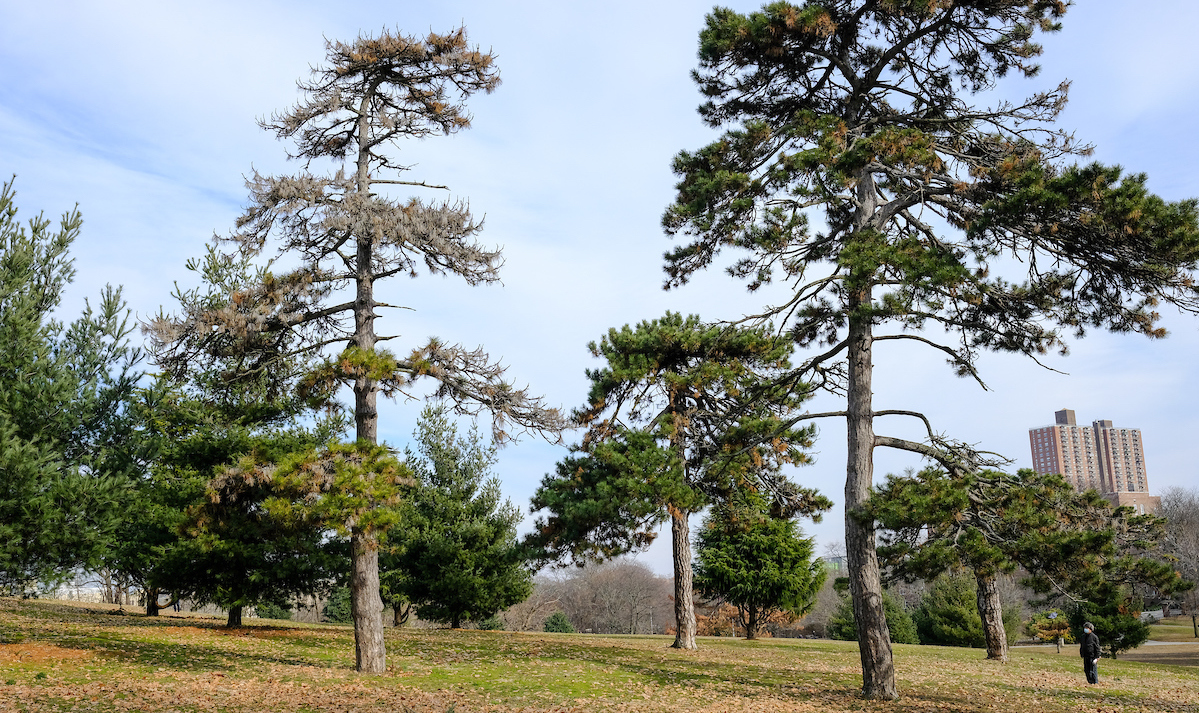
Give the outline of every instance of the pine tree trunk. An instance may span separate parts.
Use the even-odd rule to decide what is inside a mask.
[[[695,639],[696,629],[693,596],[692,558],[688,522],[689,513],[670,506],[672,529],[672,545],[674,576],[674,604],[676,624],[676,638],[671,647],[675,648],[693,650],[697,648]]]
[[[373,323],[376,305],[373,296],[373,236],[368,233],[356,235],[355,275],[356,297],[353,310],[355,323],[354,344],[363,351],[371,352],[375,351],[377,340]],[[377,383],[364,375],[358,377],[354,383],[356,436],[358,440],[377,444]],[[357,135],[359,148],[356,169],[356,193],[364,196],[370,193],[370,155],[367,147],[370,142],[370,104],[377,86],[377,81],[364,95],[360,102]]]
[[[987,647],[987,659],[1008,662],[1008,650],[1007,639],[1003,621],[1002,603],[999,594],[996,574],[985,574],[975,571],[977,587],[977,608],[981,619]]]
[[[375,381],[364,376],[359,376],[354,383],[356,436],[358,441],[377,444],[377,385]],[[356,346],[364,351],[374,351],[377,339],[373,328],[374,309],[373,286],[370,274],[359,276],[357,294],[354,308],[356,327],[355,340]],[[358,260],[368,265],[373,255],[369,242],[363,241],[358,250]]]
[[[229,608],[227,616],[226,628],[234,628],[242,626],[243,620],[243,606],[239,605],[236,605]]]
[[[145,601],[146,617],[152,617],[159,616],[160,608],[158,605],[159,590],[156,588],[145,590]]]
[[[383,673],[386,669],[386,653],[383,635],[382,613],[383,607],[379,588],[378,543],[375,535],[356,530],[351,537],[352,562],[351,583],[351,604],[354,626],[357,671],[368,673]],[[373,243],[371,234],[357,234],[356,238],[356,297],[353,311],[355,323],[354,344],[363,351],[374,352],[377,340],[373,324],[375,305],[373,294]],[[354,382],[356,438],[360,442],[377,444],[377,383],[363,375]],[[370,87],[361,100],[357,132],[359,151],[357,160],[356,189],[359,194],[369,194],[370,186],[368,147],[370,142],[369,108],[375,87]]]
[[[356,668],[359,672],[379,674],[386,672],[386,657],[382,618],[383,607],[379,592],[378,546],[374,538],[360,532],[354,532],[351,537],[351,606],[355,637]]]
[[[866,287],[852,294],[849,300],[847,419],[847,476],[845,488],[845,517],[846,549],[850,589],[857,628],[863,677],[863,695],[868,698],[893,699],[898,697],[889,631],[884,612],[880,571],[877,556],[874,522],[862,522],[854,515],[869,497],[873,477],[872,338],[870,317],[860,312],[870,306],[870,290]]]

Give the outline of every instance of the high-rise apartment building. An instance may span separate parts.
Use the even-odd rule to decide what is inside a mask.
[[[1045,474],[1060,474],[1079,491],[1096,490],[1116,505],[1131,505],[1139,512],[1154,512],[1160,503],[1160,497],[1149,495],[1142,436],[1139,429],[1116,428],[1110,420],[1094,421],[1090,427],[1077,425],[1074,410],[1064,409],[1055,413],[1055,424],[1029,429],[1034,471]]]

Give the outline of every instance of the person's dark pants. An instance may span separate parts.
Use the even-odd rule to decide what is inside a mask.
[[[1097,663],[1089,659],[1084,659],[1084,671],[1089,684],[1098,684]]]

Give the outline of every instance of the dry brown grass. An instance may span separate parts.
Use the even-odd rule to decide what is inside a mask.
[[[347,627],[302,625],[250,626],[227,632],[218,621],[113,617],[86,608],[0,599],[0,640],[21,641],[0,646],[0,709],[43,713],[51,711],[357,711],[364,713],[441,711],[512,713],[695,711],[891,711],[902,713],[1001,711],[1008,712],[1138,711],[1144,713],[1199,713],[1199,669],[1122,660],[1100,662],[1101,686],[1086,686],[1076,652],[1068,649],[1058,656],[1051,648],[1016,649],[1007,665],[986,662],[979,650],[897,645],[896,664],[902,698],[894,702],[863,701],[858,695],[860,676],[856,644],[824,641],[702,639],[699,652],[674,652],[665,637],[617,637],[432,630],[389,630],[389,672],[381,677],[360,676],[352,670],[353,636]]]

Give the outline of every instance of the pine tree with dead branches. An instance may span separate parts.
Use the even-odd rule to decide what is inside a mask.
[[[226,374],[229,379],[252,378],[285,362],[296,354],[339,346],[337,353],[306,378],[305,387],[322,391],[348,384],[354,393],[354,418],[361,457],[338,453],[337,462],[371,461],[378,438],[377,396],[415,395],[417,381],[436,381],[436,395],[464,414],[492,413],[495,436],[503,441],[513,428],[556,436],[566,423],[558,412],[504,379],[504,368],[482,351],[433,339],[401,356],[381,348],[376,329],[379,310],[394,307],[376,298],[376,283],[399,275],[452,274],[472,286],[498,282],[501,253],[477,241],[482,226],[462,200],[389,197],[387,190],[446,190],[445,186],[410,179],[394,152],[398,141],[451,135],[471,126],[465,103],[474,93],[491,93],[500,82],[493,55],[469,44],[465,28],[419,38],[385,30],[350,42],[327,41],[325,65],[314,67],[310,79],[298,82],[303,98],[293,107],[261,121],[260,126],[293,145],[290,156],[304,165],[295,175],[269,176],[253,172],[247,180],[251,202],[231,233],[217,242],[242,255],[296,266],[286,271],[265,270],[261,280],[215,305],[193,303],[179,315],[161,314],[148,325],[158,363],[173,373],[201,367],[213,359],[237,365]],[[351,527],[354,613],[359,671],[379,673],[385,670],[378,578],[378,534],[376,528]],[[335,164],[333,173],[319,176],[310,170],[315,161]]]

